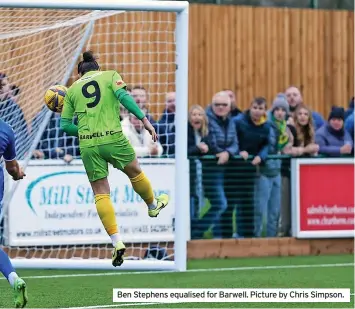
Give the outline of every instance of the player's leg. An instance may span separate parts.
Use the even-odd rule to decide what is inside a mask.
[[[16,272],[7,254],[0,248],[0,271],[8,281],[14,291],[14,300],[16,308],[23,308],[27,304],[28,298],[27,292],[27,288],[26,284],[23,279],[20,278]],[[4,184],[4,177],[2,168],[0,166],[0,212],[1,210],[1,202],[3,198]],[[0,236],[2,231],[0,226]]]
[[[115,212],[110,196],[110,188],[107,177],[108,175],[108,165],[105,159],[100,156],[98,147],[89,147],[91,148],[81,149],[81,157],[88,177],[94,194],[96,207],[100,219],[107,233],[110,237],[114,247],[112,259],[113,266],[120,266],[123,262],[123,256],[125,251],[125,247],[118,232],[118,227],[116,219]]]
[[[89,180],[94,194],[96,208],[100,219],[107,233],[110,237],[114,246],[121,240],[118,231],[118,227],[115,215],[115,211],[110,197],[110,189],[107,177],[96,180]]]
[[[123,135],[121,140],[115,143],[100,146],[100,152],[102,156],[116,168],[124,172],[129,178],[135,192],[144,200],[148,207],[148,214],[152,217],[157,217],[161,210],[166,207],[169,201],[169,198],[167,194],[162,194],[155,198],[151,183],[142,170],[136,158],[134,150],[126,137]]]
[[[131,162],[126,165],[122,170],[129,178],[131,182],[133,188],[136,193],[144,200],[148,207],[148,213],[150,217],[157,217],[161,210],[166,207],[169,201],[169,198],[167,194],[162,194],[156,198],[154,195],[153,189],[150,181],[142,170],[137,159],[135,158]]]
[[[23,308],[27,304],[28,298],[27,292],[27,288],[26,284],[23,279],[20,278],[13,267],[9,258],[7,254],[0,248],[0,271],[8,281],[14,290],[14,302],[16,308]]]

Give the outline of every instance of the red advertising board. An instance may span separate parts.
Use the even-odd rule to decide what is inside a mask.
[[[354,237],[354,163],[353,159],[328,159],[295,159],[292,165],[293,181],[292,180],[293,191],[293,236],[303,238],[313,238],[324,237],[328,238],[343,237]]]

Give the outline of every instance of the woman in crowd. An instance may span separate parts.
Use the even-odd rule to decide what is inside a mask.
[[[309,155],[317,155],[319,150],[319,146],[315,142],[315,131],[313,123],[312,113],[309,108],[302,104],[300,104],[296,109],[293,118],[293,124],[289,125],[289,127],[293,136],[293,143],[292,147],[291,154],[296,156]]]
[[[188,126],[188,157],[195,157],[207,154],[209,150],[208,143],[208,122],[206,114],[203,108],[198,105],[194,105],[189,109]],[[202,169],[200,160],[190,158],[190,207],[191,229],[192,238],[194,238],[195,233],[198,233],[196,226],[199,215],[199,205],[203,202],[199,199],[203,196],[202,191]]]
[[[289,146],[285,147],[284,153],[294,156],[316,156],[319,150],[319,146],[315,142],[315,133],[313,117],[310,109],[301,103],[297,107],[293,115],[293,117],[288,119],[288,127],[291,133]],[[285,236],[287,237],[291,235],[291,191],[290,176],[291,178],[290,164],[290,160],[283,160],[282,165],[282,186],[281,207],[280,236]]]

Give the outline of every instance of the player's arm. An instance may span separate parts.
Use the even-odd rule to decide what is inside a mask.
[[[134,115],[140,120],[141,120],[145,128],[151,135],[154,142],[157,141],[158,137],[156,133],[154,128],[147,118],[144,113],[139,107],[134,100],[128,93],[125,89],[126,89],[126,85],[119,74],[116,71],[113,76],[112,83],[112,88],[114,93],[116,97],[127,110]]]
[[[20,167],[18,162],[16,159],[15,138],[14,132],[10,129],[8,134],[9,138],[9,142],[5,151],[4,152],[3,156],[5,161],[5,166],[8,173],[12,176],[14,180],[18,180],[22,179],[26,175],[25,174]]]
[[[127,93],[125,89],[121,89],[116,92],[116,95],[119,100],[126,109],[140,120],[141,120],[143,124],[145,129],[149,132],[152,137],[152,139],[155,143],[158,139],[158,137],[153,126],[143,112],[138,106],[132,97]]]
[[[143,112],[139,107],[134,100],[128,93],[126,90],[126,85],[121,76],[116,72],[115,72],[112,77],[112,89],[115,94],[116,97],[127,110],[134,115],[141,121],[145,118],[145,114]]]
[[[74,112],[75,110],[69,95],[67,94],[64,101],[63,110],[61,114],[60,127],[67,135],[72,136],[78,136],[78,128],[74,123],[73,125],[73,120]]]
[[[130,96],[128,92],[123,88],[117,90],[115,94],[117,98],[126,109],[131,113],[136,116],[139,120],[144,121],[142,120],[146,117],[144,113],[139,107],[135,101],[132,96]]]

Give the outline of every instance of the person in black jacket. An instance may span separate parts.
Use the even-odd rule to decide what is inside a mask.
[[[199,209],[203,198],[202,179],[202,166],[200,161],[196,157],[207,154],[209,150],[208,143],[208,122],[206,114],[203,108],[198,105],[193,105],[189,111],[188,134],[188,153],[190,165],[190,209],[191,231],[191,238],[195,238],[198,233],[197,229],[197,225],[199,214]]]
[[[257,166],[264,163],[269,152],[270,136],[270,123],[267,122],[266,109],[266,99],[262,97],[256,97],[251,101],[250,109],[234,118],[236,128],[236,132],[239,142],[239,154],[245,160],[236,162],[238,170],[235,182],[235,187],[239,197],[239,201],[237,207],[237,237],[254,237],[254,191]],[[231,210],[227,210],[223,215],[223,220],[230,222]],[[254,157],[251,161],[247,159],[250,156]]]

